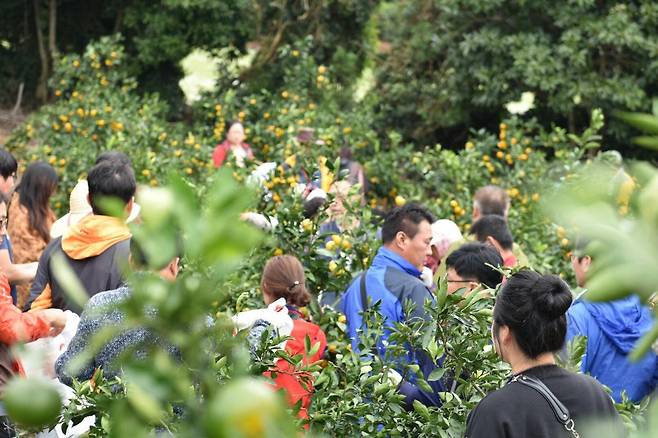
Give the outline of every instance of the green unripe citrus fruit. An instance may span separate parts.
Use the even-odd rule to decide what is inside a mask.
[[[10,418],[17,424],[25,428],[32,429],[42,429],[56,423],[62,408],[62,400],[53,382],[47,380],[43,378],[15,378],[6,385],[4,392],[3,401],[6,410]]]

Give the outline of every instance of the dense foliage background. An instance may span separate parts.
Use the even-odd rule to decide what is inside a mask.
[[[120,32],[124,37],[126,70],[137,79],[139,93],[156,92],[169,104],[167,118],[185,118],[182,94],[177,85],[183,74],[179,61],[195,47],[215,53],[231,46],[234,58],[250,53],[251,63],[234,78],[219,84],[222,89],[237,79],[253,92],[263,89],[281,92],[286,73],[282,47],[311,37],[308,55],[319,65],[332,65],[334,82],[348,95],[368,77],[375,113],[371,125],[381,140],[393,131],[418,145],[441,143],[453,148],[466,141],[471,127],[493,129],[506,114],[504,103],[519,100],[523,91],[536,95],[534,114],[544,127],[563,126],[574,132],[587,126],[592,109],[601,108],[607,116],[613,109],[648,110],[658,87],[658,8],[653,1],[559,1],[547,9],[544,2],[522,0],[428,0],[414,1],[340,0],[289,1],[234,0],[218,2],[209,0],[111,1],[41,0],[25,1],[8,0],[0,6],[0,80],[7,85],[0,91],[0,102],[14,103],[20,83],[26,84],[24,102],[29,108],[54,98],[46,86],[60,55],[83,51],[88,43],[102,36]],[[623,141],[630,131],[618,121],[610,121],[603,131],[610,147],[635,150]]]
[[[381,213],[411,200],[424,203],[439,217],[452,219],[468,233],[474,191],[488,183],[503,186],[511,196],[510,228],[534,268],[573,280],[569,260],[574,232],[604,218],[616,230],[636,226],[635,246],[620,246],[621,238],[606,241],[615,250],[623,251],[630,266],[640,254],[655,254],[655,199],[655,168],[633,166],[621,157],[639,156],[630,138],[638,132],[612,116],[614,109],[649,111],[658,73],[657,6],[651,2],[563,1],[551,4],[535,1],[407,1],[333,0],[327,1],[187,0],[87,2],[35,0],[0,4],[0,61],[0,80],[5,83],[0,100],[11,104],[21,81],[26,84],[25,107],[36,108],[12,133],[5,145],[21,159],[21,172],[31,161],[44,160],[57,168],[61,184],[52,204],[60,214],[67,210],[69,192],[103,150],[121,150],[131,156],[140,187],[145,224],[134,233],[164,258],[178,229],[186,236],[184,275],[173,287],[148,277],[133,278],[135,294],[125,306],[133,324],[146,325],[181,350],[184,367],[155,352],[146,363],[127,364],[125,382],[81,382],[64,418],[77,420],[90,413],[98,414],[92,435],[147,435],[154,427],[189,436],[289,436],[295,425],[278,400],[260,396],[255,378],[277,358],[276,342],[263,340],[257,359],[249,361],[243,337],[234,337],[228,315],[263,305],[258,281],[267,258],[289,252],[303,261],[311,294],[343,291],[356,274],[368,266],[379,245],[376,235]],[[439,288],[439,306],[432,309],[436,326],[399,326],[394,338],[426,350],[432,358],[446,356],[446,372],[459,376],[456,392],[447,394],[443,408],[405,411],[381,357],[365,363],[349,349],[343,315],[314,303],[303,311],[326,331],[329,344],[326,360],[305,368],[297,358],[285,358],[316,377],[316,399],[310,411],[309,433],[330,435],[461,436],[467,414],[486,393],[500,387],[508,371],[489,348],[492,294],[446,297]],[[361,225],[338,236],[318,234],[327,212],[306,220],[297,187],[301,175],[323,175],[323,186],[343,177],[337,159],[343,149],[364,166],[367,179],[364,204],[350,204],[348,217]],[[276,168],[259,184],[248,177],[257,163],[240,168],[227,164],[221,173],[212,167],[211,154],[232,119],[242,121],[258,163],[270,161]],[[179,61],[197,48],[214,55],[215,86],[187,104],[178,84],[184,73]],[[271,232],[257,232],[237,219],[244,210],[260,212],[279,221]],[[631,430],[643,427],[643,406],[626,402],[618,406]],[[238,394],[251,394],[257,402],[226,413],[223,407]],[[519,111],[506,105],[526,92],[534,93],[534,107]],[[647,278],[641,293],[648,299],[654,279],[633,268],[628,276]],[[570,197],[572,187],[597,187],[597,196]],[[634,291],[610,280],[610,297]],[[586,213],[598,202],[609,206],[601,218]],[[144,318],[144,306],[155,306],[164,318]],[[633,176],[630,190],[616,182],[625,171]],[[657,123],[635,124],[658,135]],[[639,264],[648,273],[654,257]],[[605,176],[593,178],[593,169]]]

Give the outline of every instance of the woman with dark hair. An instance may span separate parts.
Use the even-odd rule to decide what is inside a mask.
[[[466,434],[467,438],[564,437],[575,436],[593,422],[605,419],[610,420],[612,427],[620,430],[609,436],[623,436],[623,427],[610,397],[596,380],[588,376],[571,372],[556,366],[554,354],[563,347],[567,325],[565,314],[572,302],[572,294],[568,287],[559,277],[552,275],[541,275],[533,271],[523,270],[510,277],[497,295],[492,330],[493,341],[497,354],[512,367],[512,377],[504,387],[486,396],[469,415]]]
[[[215,169],[221,167],[230,155],[234,157],[236,164],[240,167],[244,167],[244,163],[245,159],[253,160],[254,156],[251,147],[244,141],[246,137],[244,127],[240,121],[230,121],[228,127],[226,139],[222,143],[218,144],[213,152],[212,157]]]
[[[49,204],[50,199],[57,189],[58,177],[53,167],[43,162],[35,162],[29,165],[15,190],[9,209],[8,233],[11,237],[13,249],[13,260],[16,264],[37,261],[50,239],[50,228],[57,218]],[[18,289],[18,305],[21,306],[29,291],[28,285],[21,285]]]

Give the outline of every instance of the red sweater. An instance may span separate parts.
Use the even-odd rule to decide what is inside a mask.
[[[214,163],[214,167],[218,168],[222,166],[228,155],[231,150],[231,145],[227,139],[225,141],[217,145],[212,155],[212,158]],[[253,159],[254,157],[253,153],[250,147],[247,143],[242,143],[241,146],[245,151],[248,159]]]
[[[322,358],[327,345],[326,336],[320,327],[314,324],[300,318],[293,320],[293,329],[290,335],[293,339],[289,339],[286,343],[285,350],[291,357],[300,354],[304,355],[303,364],[312,364]],[[295,406],[301,399],[301,406],[298,414],[300,418],[308,418],[307,410],[310,404],[313,388],[311,376],[293,372],[295,367],[283,359],[279,359],[276,364],[276,376],[274,382],[277,389],[283,389],[286,393],[287,400],[290,406]],[[305,336],[309,336],[311,347],[320,342],[319,348],[313,356],[307,356],[305,353]],[[265,372],[263,375],[270,376],[270,372]]]
[[[10,347],[14,344],[20,342],[30,342],[48,335],[50,330],[50,326],[46,319],[35,313],[24,313],[13,304],[8,280],[4,274],[0,272],[0,387],[1,389],[13,374],[22,373],[22,369],[19,363],[15,361],[10,352]]]

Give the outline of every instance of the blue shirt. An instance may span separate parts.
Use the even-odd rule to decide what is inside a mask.
[[[9,235],[5,234],[0,243],[0,250],[7,250],[9,255],[9,259],[13,264],[13,250],[9,236]],[[11,285],[11,294],[14,306],[17,304],[17,291],[15,285]]]
[[[653,320],[650,310],[642,304],[637,296],[632,295],[625,298],[608,302],[594,302],[578,299],[567,312],[568,321],[567,341],[571,341],[576,335],[587,336],[586,351],[582,361],[581,369],[583,373],[588,373],[605,385],[611,388],[614,400],[620,403],[622,390],[626,392],[630,400],[638,402],[655,389],[658,377],[658,357],[652,349],[640,360],[634,363],[630,362],[627,357],[639,339],[652,328]]]

